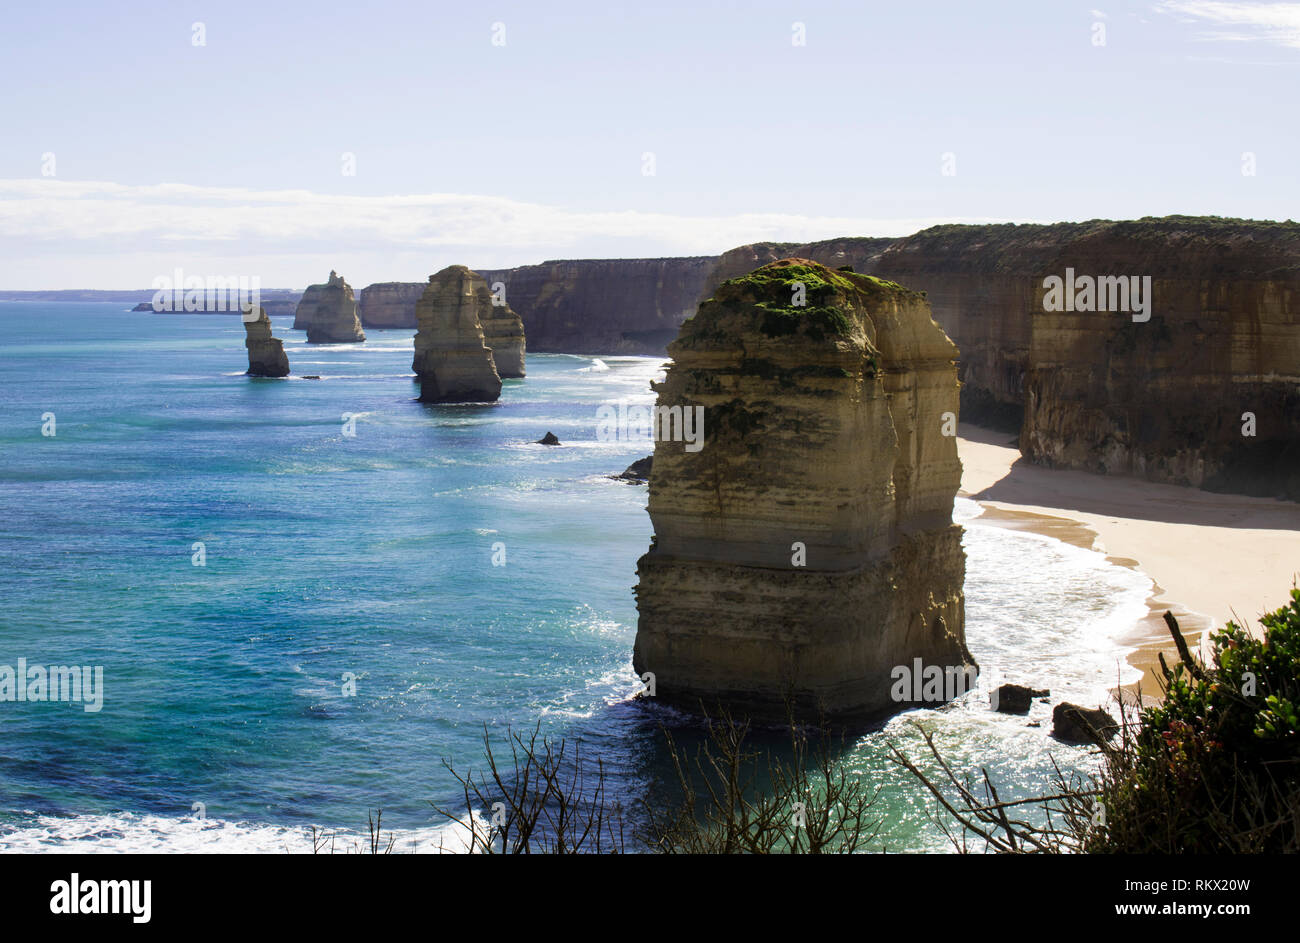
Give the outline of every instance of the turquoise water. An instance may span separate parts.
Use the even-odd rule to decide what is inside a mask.
[[[427,803],[456,804],[458,793],[441,760],[477,764],[483,732],[533,726],[576,738],[609,766],[619,795],[633,799],[665,773],[656,724],[672,717],[632,703],[635,563],[652,535],[642,488],[606,479],[649,451],[648,442],[596,442],[596,409],[604,403],[653,401],[647,384],[663,367],[659,359],[530,355],[526,380],[506,380],[499,404],[431,407],[415,402],[411,331],[369,331],[366,344],[309,348],[287,318],[273,319],[295,372],[322,380],[245,378],[244,328],[237,317],[126,313],[119,304],[0,304],[0,664],[103,665],[103,710],[64,703],[0,703],[0,847],[90,850],[309,850],[308,826],[363,831],[367,810],[379,807],[406,849],[426,849],[445,835]],[[1121,671],[1116,637],[1143,611],[1148,581],[1085,550],[972,521],[979,506],[959,500],[957,517],[968,523],[968,637],[986,673],[1053,686],[1053,693],[1098,698]],[[943,711],[917,711],[858,741],[851,757],[863,776],[885,783],[883,841],[891,848],[942,847],[922,794],[883,759],[890,738],[915,743],[907,720],[931,723],[962,765],[988,765],[1014,793],[1042,786],[1052,758],[1086,765],[1084,751],[1059,746],[1021,719],[994,715],[973,696]],[[565,444],[557,449],[534,444],[548,430]],[[54,413],[55,436],[41,434],[48,413]]]

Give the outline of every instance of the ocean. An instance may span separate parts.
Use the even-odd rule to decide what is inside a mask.
[[[458,832],[432,809],[463,804],[448,767],[481,767],[484,731],[499,745],[510,729],[567,737],[608,768],[613,793],[631,803],[671,775],[660,745],[660,724],[689,725],[687,718],[634,700],[635,565],[652,536],[644,488],[608,478],[651,451],[649,441],[597,441],[597,409],[608,403],[650,404],[661,358],[529,354],[527,379],[506,381],[495,405],[426,406],[415,401],[411,330],[368,330],[366,343],[309,347],[287,318],[272,319],[296,376],[285,380],[250,379],[239,317],[128,312],[116,303],[0,303],[0,665],[98,666],[103,676],[101,709],[65,702],[0,702],[0,851],[312,851],[311,827],[336,834],[339,851],[364,838],[368,813],[379,809],[401,852],[456,848]],[[977,503],[958,498],[954,517],[966,526],[968,644],[987,676],[1052,688],[1052,698],[1098,704],[1109,687],[1135,679],[1119,640],[1145,612],[1150,580],[1095,553],[1040,536],[981,523]],[[1005,798],[1049,790],[1054,760],[1067,770],[1091,768],[1090,751],[1050,740],[1050,705],[1036,705],[1028,718],[995,714],[978,691],[942,709],[911,711],[849,744],[852,769],[880,789],[878,848],[901,851],[948,849],[924,790],[887,760],[891,741],[919,756],[915,721],[926,725],[958,769],[987,769]],[[562,446],[535,444],[549,430]]]

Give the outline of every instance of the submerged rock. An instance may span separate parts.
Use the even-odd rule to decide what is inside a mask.
[[[648,482],[653,462],[653,455],[638,460],[629,465],[621,475],[611,475],[610,478],[627,481],[636,484],[643,484]]]
[[[413,367],[421,386],[419,399],[423,402],[494,402],[500,397],[501,383],[492,352],[486,344],[479,313],[483,300],[477,289],[483,280],[463,265],[449,267],[431,276],[417,307],[417,329]]]
[[[1101,708],[1091,709],[1067,702],[1063,702],[1054,708],[1052,736],[1069,743],[1094,743],[1093,731],[1104,740],[1109,740],[1118,730],[1118,723],[1110,713]]]
[[[991,706],[996,711],[1004,713],[1027,714],[1031,707],[1033,699],[1049,697],[1051,690],[1030,688],[1022,685],[1007,683],[997,688],[990,697]]]
[[[246,376],[279,377],[287,376],[290,371],[289,361],[283,349],[282,341],[273,337],[271,322],[264,308],[259,307],[255,316],[251,308],[243,314],[249,365]]]
[[[352,287],[332,270],[326,284],[309,286],[299,303],[295,319],[295,327],[303,321],[309,343],[348,343],[365,341],[365,335],[357,315],[357,306]]]
[[[548,431],[542,438],[536,442],[540,444],[552,446],[557,446],[561,444],[560,440],[552,432]]]
[[[724,703],[756,719],[785,720],[787,698],[800,718],[880,716],[912,706],[895,689],[896,672],[920,659],[925,666],[969,679],[975,667],[964,641],[962,529],[950,520],[961,471],[954,437],[943,435],[946,413],[957,413],[956,348],[931,318],[924,296],[888,282],[791,258],[721,284],[668,348],[673,360],[657,390],[659,408],[681,408],[681,436],[660,434],[655,446],[648,507],[656,535],[640,562],[634,670],[654,673],[658,698],[690,709]],[[684,421],[702,416],[704,427],[693,443]]]

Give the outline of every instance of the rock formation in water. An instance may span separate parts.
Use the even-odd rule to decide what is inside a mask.
[[[653,467],[653,455],[632,462],[621,474],[607,476],[612,479],[624,481],[634,484],[644,484],[648,482]]]
[[[927,294],[935,319],[959,346],[962,418],[1019,433],[1022,454],[1038,463],[1105,473],[1118,473],[1215,490],[1300,499],[1300,223],[1175,216],[1116,222],[1103,220],[1045,225],[944,225],[898,240],[837,239],[801,247],[799,253],[832,266],[846,264]],[[1045,279],[1069,272],[1092,283],[1088,290],[1099,294],[1103,277],[1122,295],[1150,277],[1150,320],[1135,321],[1131,312],[1094,310],[1096,297],[1088,294],[1073,310],[1045,311]],[[759,243],[723,253],[711,281],[754,259],[761,261],[781,247]]]
[[[308,325],[314,317],[325,285],[309,285],[302,293],[297,302],[294,312],[294,321],[292,325],[293,330],[306,330]]]
[[[357,304],[352,289],[342,277],[332,271],[326,284],[309,286],[299,303],[298,311],[295,317],[295,327],[303,320],[309,343],[349,343],[365,341],[365,335],[357,315]]]
[[[964,643],[964,552],[951,512],[961,473],[954,437],[944,435],[945,413],[957,412],[956,348],[932,320],[924,297],[894,284],[800,260],[784,260],[720,285],[669,347],[673,361],[657,390],[659,423],[648,507],[656,535],[640,562],[635,671],[654,673],[656,696],[687,708],[724,703],[754,718],[784,720],[788,695],[798,716],[868,717],[905,708],[894,690],[897,670],[916,664],[968,680],[973,661]],[[687,417],[703,422],[702,437],[685,427]],[[801,283],[806,304],[796,304]]]
[[[498,282],[505,284],[505,301],[520,317],[530,350],[545,352],[573,352],[595,354],[661,354],[683,320],[693,314],[705,281],[715,262],[714,256],[675,258],[553,261],[510,269],[478,270],[489,286]],[[425,289],[424,283],[397,283],[376,284],[361,291],[361,320],[365,327],[416,327],[415,305]]]
[[[479,315],[484,299],[478,289],[484,280],[464,266],[455,264],[431,276],[417,307],[418,329],[414,340],[415,352],[413,367],[421,386],[420,401],[436,403],[455,402],[493,402],[499,398],[502,384],[494,362],[493,353],[487,346]]]
[[[478,314],[487,346],[492,350],[494,363],[501,378],[523,378],[525,374],[525,331],[521,318],[503,301],[499,305],[487,282],[477,273],[469,272],[475,281],[475,291],[479,301]]]
[[[251,309],[243,314],[249,365],[247,372],[248,376],[277,377],[287,376],[290,371],[289,361],[283,349],[282,341],[273,337],[271,322],[264,308],[259,307],[256,317],[252,316]]]

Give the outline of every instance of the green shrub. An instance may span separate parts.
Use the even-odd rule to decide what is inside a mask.
[[[1171,670],[1163,664],[1165,702],[1143,711],[1131,743],[1107,752],[1108,766],[1100,797],[1106,808],[1106,826],[1093,834],[1085,847],[1094,852],[1215,853],[1300,851],[1300,733],[1300,590],[1291,590],[1291,603],[1260,619],[1266,635],[1260,640],[1233,622],[1211,637],[1212,657],[1208,665],[1199,665],[1182,649],[1182,661]]]

